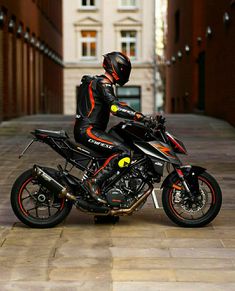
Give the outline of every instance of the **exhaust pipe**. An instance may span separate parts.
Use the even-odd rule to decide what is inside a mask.
[[[67,191],[66,187],[65,187],[58,182],[51,176],[43,170],[43,169],[36,165],[34,165],[33,170],[33,176],[38,179],[39,182],[49,190],[53,192],[59,196],[59,198],[66,198],[69,200],[76,201],[76,197],[72,194]]]

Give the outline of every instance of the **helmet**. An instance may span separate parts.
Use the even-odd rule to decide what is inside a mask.
[[[129,78],[131,70],[131,63],[128,57],[122,53],[120,52],[112,52],[104,55],[103,66],[106,72],[107,72],[114,78],[115,82],[121,86],[122,86],[129,81]]]

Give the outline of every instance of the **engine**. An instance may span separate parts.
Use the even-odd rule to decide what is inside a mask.
[[[110,205],[116,208],[127,208],[142,195],[144,191],[143,191],[145,184],[144,180],[147,178],[147,169],[146,165],[140,165],[142,166],[131,167],[129,173],[124,176],[115,184],[113,188],[109,189],[106,193],[106,198],[109,204]]]

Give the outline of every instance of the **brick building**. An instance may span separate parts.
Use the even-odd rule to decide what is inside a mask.
[[[168,20],[167,53],[167,74],[166,97],[166,111],[179,113],[186,112],[200,112],[220,118],[225,119],[235,126],[235,53],[235,0],[168,0]]]
[[[0,120],[8,119],[19,116],[40,113],[63,113],[63,77],[62,54],[62,0],[0,0]]]

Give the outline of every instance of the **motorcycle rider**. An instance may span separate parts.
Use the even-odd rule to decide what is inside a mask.
[[[148,121],[150,117],[146,116],[139,112],[137,112],[131,108],[124,102],[120,102],[115,95],[113,86],[117,84],[122,86],[128,82],[131,70],[131,62],[127,56],[120,52],[112,52],[104,55],[103,66],[105,74],[97,76],[90,76],[86,75],[82,77],[77,99],[77,112],[74,130],[74,134],[75,140],[93,149],[107,154],[108,157],[102,166],[96,171],[92,177],[85,180],[85,185],[88,189],[92,197],[98,202],[103,203],[108,203],[100,197],[102,183],[114,174],[118,168],[128,167],[131,162],[131,154],[129,148],[112,135],[105,132],[109,119],[110,112],[116,116],[124,118],[143,122]]]

